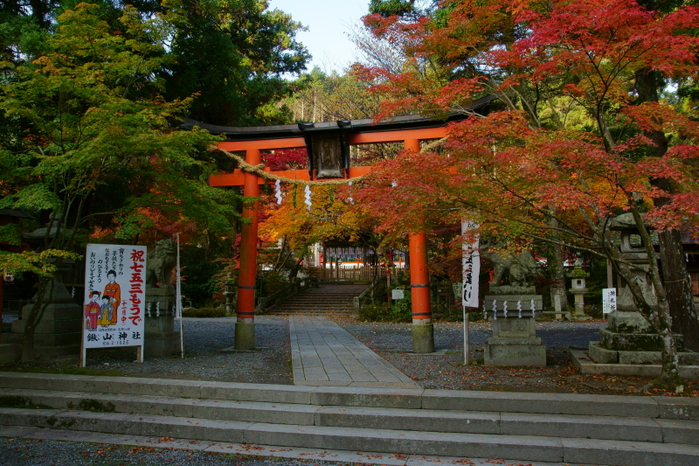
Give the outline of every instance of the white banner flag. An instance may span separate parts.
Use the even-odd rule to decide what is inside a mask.
[[[465,307],[472,307],[477,308],[479,305],[479,296],[478,292],[479,288],[480,262],[480,255],[478,250],[479,244],[477,236],[472,244],[463,243],[462,276],[463,282],[462,305]],[[469,230],[479,227],[472,222],[462,222],[462,234],[464,234]]]
[[[83,337],[84,348],[143,346],[146,263],[146,246],[87,244],[86,260]]]

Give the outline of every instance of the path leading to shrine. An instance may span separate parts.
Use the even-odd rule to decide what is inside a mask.
[[[292,316],[289,320],[294,384],[299,385],[365,387],[380,388],[421,388],[418,385],[339,326],[326,317]]]

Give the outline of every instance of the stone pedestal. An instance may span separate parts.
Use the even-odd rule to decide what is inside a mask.
[[[35,355],[47,355],[54,356],[59,355],[76,354],[80,352],[82,333],[82,328],[84,324],[83,311],[80,305],[76,304],[64,284],[60,274],[56,274],[53,279],[54,290],[51,302],[47,304],[42,318],[34,333],[34,349]],[[39,297],[35,296],[32,303],[23,307],[21,311],[21,319],[12,322],[12,332],[16,338],[11,338],[12,342],[21,341],[28,316]]]
[[[614,311],[608,315],[608,328],[600,330],[600,342],[589,342],[589,355],[596,363],[605,364],[661,364],[661,357],[663,341],[660,335],[656,333],[651,333],[651,327],[647,320],[637,311]],[[682,335],[676,334],[674,336],[680,365],[699,365],[699,353],[684,350],[684,343]]]
[[[413,322],[411,330],[412,334],[413,350],[416,353],[432,353],[435,351],[434,342],[434,334],[433,325],[431,322],[427,323],[419,323]]]
[[[487,340],[484,350],[484,363],[488,366],[546,366],[546,352],[540,338],[536,337],[535,312],[543,310],[543,300],[541,295],[489,295],[484,298],[484,303],[487,313],[492,319],[493,334]]]
[[[235,327],[234,349],[240,351],[251,351],[255,349],[255,326],[254,322],[244,322],[239,317]]]
[[[21,344],[0,344],[0,364],[7,364],[19,362],[21,358]]]
[[[144,350],[145,356],[169,356],[181,353],[179,326],[176,330],[174,314],[175,296],[174,286],[156,287],[147,286],[146,291],[146,313],[144,325],[145,332],[144,341]]]
[[[536,327],[535,312],[543,310],[543,300],[541,295],[491,295],[485,297],[484,302],[489,315],[493,318],[492,323],[493,333],[485,343],[484,356],[486,366],[546,366],[546,349],[536,334]],[[518,306],[522,309],[520,313]],[[532,310],[532,301],[534,305]]]

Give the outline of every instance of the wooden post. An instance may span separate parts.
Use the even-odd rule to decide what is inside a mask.
[[[427,263],[427,240],[424,231],[410,235],[409,240],[411,296],[413,350],[417,353],[429,353],[434,352],[434,340],[430,298],[429,275]],[[411,139],[404,142],[405,149],[415,152],[419,152],[419,140]]]
[[[248,221],[242,226],[241,232],[240,255],[240,264],[238,284],[237,320],[236,324],[234,348],[238,350],[249,350],[254,349],[254,325],[255,295],[257,264],[258,216],[258,201],[245,205],[242,216]],[[245,197],[259,197],[258,175],[245,172],[243,193]],[[246,149],[245,161],[254,166],[260,164],[260,150],[256,148]]]

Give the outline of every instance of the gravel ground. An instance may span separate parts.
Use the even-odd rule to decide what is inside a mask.
[[[635,389],[649,382],[638,380],[630,381],[617,378],[612,382],[603,377],[598,380],[578,374],[570,362],[568,350],[572,348],[587,348],[589,341],[597,341],[599,328],[606,327],[606,321],[580,322],[537,322],[537,336],[541,338],[547,349],[547,366],[540,368],[504,368],[483,366],[483,347],[491,332],[491,325],[487,322],[469,323],[469,342],[471,365],[465,367],[463,355],[463,325],[459,323],[437,322],[434,329],[436,355],[421,355],[410,352],[412,341],[410,324],[360,323],[347,320],[341,324],[345,329],[415,381],[425,388],[436,389],[520,391],[599,393],[618,393],[630,385]]]
[[[181,465],[192,466],[316,466],[339,466],[340,463],[315,460],[306,461],[299,459],[243,456],[236,454],[225,454],[192,450],[179,450],[150,447],[129,446],[48,440],[36,440],[20,438],[0,438],[0,466],[88,466],[123,465],[160,466],[164,465],[177,466]]]
[[[44,369],[55,372],[86,373],[97,375],[123,375],[141,377],[167,378],[250,383],[293,384],[290,360],[290,345],[288,319],[280,317],[260,317],[255,328],[257,350],[249,352],[233,352],[235,325],[235,318],[184,319],[184,338],[185,344],[184,359],[178,355],[167,357],[146,357],[143,363],[135,363],[135,351],[120,349],[88,349],[86,370],[78,369],[80,356],[74,355],[38,361],[31,364],[15,364],[0,366],[0,370],[37,370]]]
[[[649,378],[580,375],[569,361],[568,348],[586,348],[589,341],[598,340],[598,330],[606,325],[606,321],[568,322],[537,322],[537,332],[547,349],[547,368],[500,368],[483,366],[482,348],[491,331],[489,322],[474,322],[470,324],[470,354],[472,365],[463,365],[463,326],[459,323],[435,322],[435,348],[441,351],[432,356],[411,353],[412,341],[410,324],[375,323],[359,322],[352,318],[333,318],[339,325],[425,388],[436,389],[519,391],[618,394],[658,393],[648,390]],[[185,357],[147,357],[143,364],[134,363],[134,354],[107,350],[89,350],[86,373],[256,383],[293,384],[290,357],[290,343],[287,317],[259,316],[256,321],[256,352],[226,352],[234,343],[234,319],[188,319],[184,321]],[[79,372],[77,355],[34,363],[0,366],[0,370],[45,370],[72,373]],[[685,395],[699,397],[699,382],[686,384]]]

